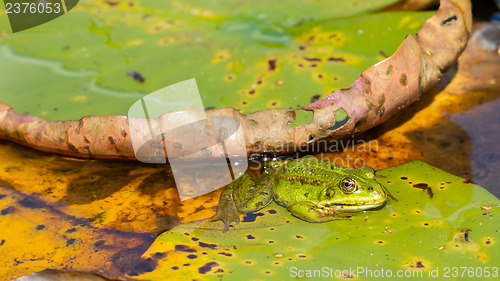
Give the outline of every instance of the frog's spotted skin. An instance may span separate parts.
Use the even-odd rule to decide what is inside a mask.
[[[383,205],[388,200],[385,190],[376,180],[374,170],[368,167],[360,169],[347,168],[328,161],[321,161],[311,155],[292,161],[265,173],[254,181],[249,175],[245,174],[227,186],[221,194],[218,210],[214,220],[223,220],[226,232],[232,222],[239,222],[239,214],[253,212],[261,209],[270,204],[272,200],[286,208],[295,216],[310,222],[324,222],[336,219],[343,219],[348,218],[337,213],[361,211]]]

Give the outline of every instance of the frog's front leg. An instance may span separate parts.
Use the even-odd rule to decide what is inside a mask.
[[[254,181],[252,177],[246,173],[225,187],[221,194],[217,211],[217,214],[212,219],[213,221],[220,220],[225,223],[224,232],[227,231],[232,222],[239,223],[239,214],[250,213],[262,209],[271,203],[272,199],[272,188],[274,176],[272,173],[266,173]]]
[[[292,204],[287,207],[288,211],[295,216],[309,222],[325,222],[337,219],[350,219],[350,216],[344,216],[336,214],[333,210],[327,210],[320,208],[316,205],[310,202],[298,202],[293,204]]]

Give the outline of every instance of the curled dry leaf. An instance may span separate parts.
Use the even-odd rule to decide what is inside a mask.
[[[247,115],[242,114],[233,108],[223,108],[206,111],[207,117],[226,116],[238,120],[244,133],[247,155],[253,155],[268,152],[279,154],[287,154],[323,138],[340,139],[353,133],[366,130],[383,122],[419,98],[423,93],[437,82],[444,71],[454,63],[466,45],[471,29],[471,9],[469,0],[442,0],[437,13],[428,20],[417,35],[409,35],[393,56],[365,70],[350,88],[337,91],[328,96],[309,105],[298,109],[273,109],[260,111]],[[49,121],[36,117],[18,114],[9,105],[0,103],[0,137],[44,151],[85,158],[108,158],[135,159],[128,117],[116,115],[92,116],[72,121]],[[201,112],[187,111],[182,114],[176,112],[164,114],[150,121],[152,125],[163,132],[173,129],[170,124],[184,123]],[[173,147],[180,151],[180,157],[189,158],[176,143],[189,143],[195,146],[202,144],[181,134],[176,134],[177,139],[164,140],[164,147]],[[310,123],[294,127],[288,125],[295,121],[297,111],[312,111],[314,115]],[[153,137],[145,130],[136,133],[145,142]],[[150,151],[164,150],[150,142]],[[202,133],[205,128],[198,128],[194,124],[191,129]],[[211,155],[211,157],[225,157],[222,151]],[[238,145],[225,142],[227,146]]]

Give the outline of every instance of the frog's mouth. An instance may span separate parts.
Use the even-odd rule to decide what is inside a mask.
[[[335,205],[331,207],[324,209],[332,209],[336,212],[347,212],[360,211],[374,208],[379,207],[383,205],[385,201],[380,203],[374,204],[367,204],[357,205],[341,204]]]
[[[375,201],[360,203],[336,203],[326,204],[322,206],[320,206],[320,209],[324,210],[325,213],[334,213],[353,212],[365,210],[382,206],[388,201],[384,198],[379,200]]]

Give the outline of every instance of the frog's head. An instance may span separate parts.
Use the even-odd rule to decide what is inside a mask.
[[[372,168],[366,166],[360,169],[345,168],[345,169],[334,183],[334,184],[324,189],[320,197],[320,201],[318,205],[326,210],[333,210],[336,212],[352,212],[364,210],[377,207],[383,205],[387,200],[387,195],[386,191],[382,185],[376,181],[375,172]]]

